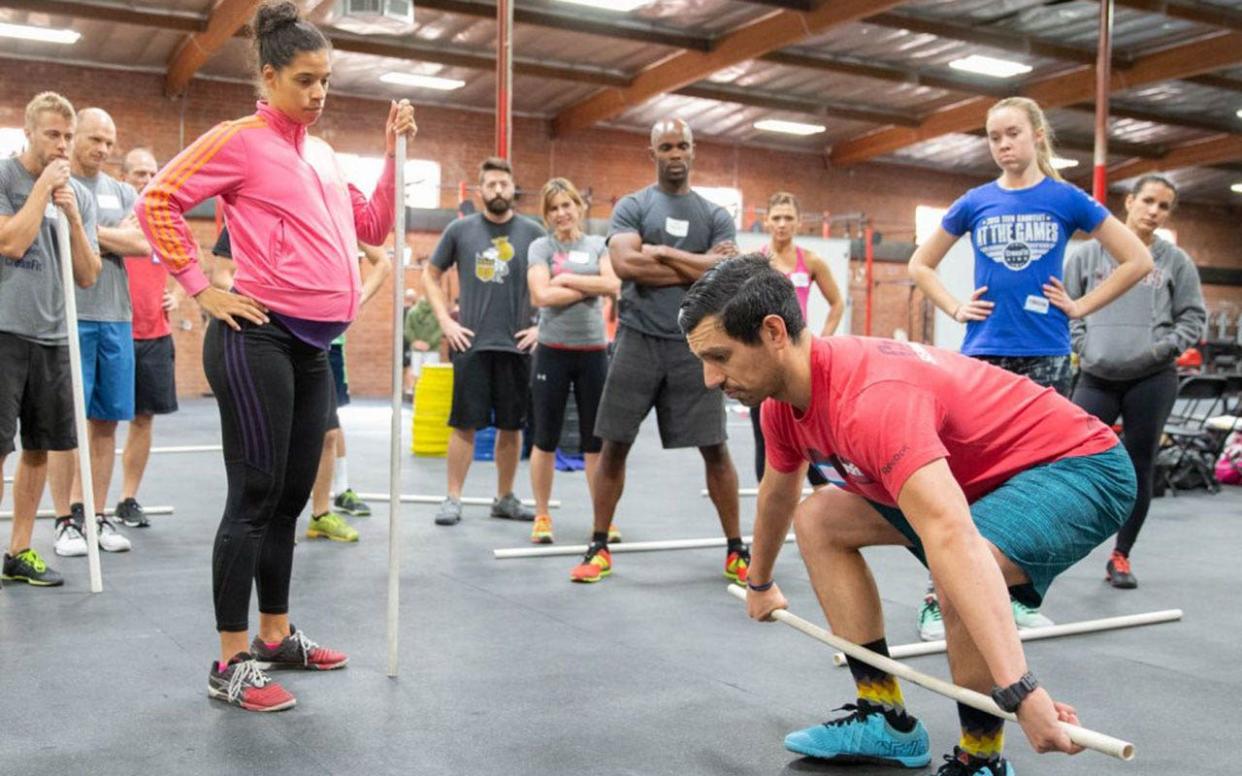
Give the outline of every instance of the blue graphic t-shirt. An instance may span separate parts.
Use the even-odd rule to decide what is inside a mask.
[[[1047,178],[1034,186],[1017,190],[1002,189],[995,181],[970,190],[953,204],[942,220],[942,228],[957,237],[970,232],[975,258],[975,288],[988,287],[982,299],[996,303],[992,313],[984,321],[968,322],[962,352],[967,355],[1016,356],[1057,356],[1070,354],[1070,338],[1067,315],[1049,303],[1041,288],[1051,277],[1063,278],[1064,252],[1069,239],[1076,230],[1092,233],[1109,215],[1108,211],[1075,185]]]

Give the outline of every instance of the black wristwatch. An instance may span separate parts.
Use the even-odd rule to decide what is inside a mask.
[[[994,687],[991,692],[992,698],[1000,708],[1009,713],[1015,713],[1024,699],[1039,686],[1039,681],[1028,671],[1017,682],[1004,688]]]

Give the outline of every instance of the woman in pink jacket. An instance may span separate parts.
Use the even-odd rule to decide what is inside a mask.
[[[370,200],[347,184],[329,145],[306,134],[323,111],[331,68],[329,43],[316,27],[300,18],[296,4],[269,0],[257,12],[253,22],[263,97],[253,115],[216,126],[173,159],[147,187],[136,212],[153,249],[188,293],[213,317],[204,340],[203,366],[219,404],[229,494],[213,550],[213,593],[221,650],[210,670],[208,696],[257,712],[292,708],[296,699],[263,672],[275,666],[324,671],[346,665],[346,655],[320,647],[288,623],[288,604],[295,524],[311,490],[324,431],[333,389],[326,354],[330,342],[350,324],[359,307],[360,283],[354,248],[357,241],[383,245],[394,221],[394,150],[398,134],[414,137],[413,109],[405,102],[391,105],[385,131],[388,162]],[[232,292],[212,288],[197,263],[197,247],[183,214],[211,196],[217,196],[230,228],[237,271]],[[248,615],[252,579],[258,590],[260,619],[257,637],[249,644]]]

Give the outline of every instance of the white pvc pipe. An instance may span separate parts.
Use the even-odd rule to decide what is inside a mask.
[[[758,493],[758,488],[739,488],[738,493],[738,497],[757,497]],[[814,490],[808,487],[809,488],[802,488],[801,495],[806,496],[813,494]],[[706,489],[701,489],[700,493],[701,497],[708,497],[710,492]]]
[[[443,502],[447,496],[439,495],[417,494],[400,494],[401,503],[430,504],[438,505]],[[357,493],[358,498],[365,501],[374,501],[378,503],[388,503],[393,495],[389,493],[369,492]],[[463,497],[460,502],[465,506],[490,506],[494,499],[477,497]],[[552,500],[548,503],[550,508],[561,508],[561,500]],[[535,502],[529,499],[523,499],[522,503],[528,506],[534,506]]]
[[[1018,633],[1020,640],[1024,642],[1163,623],[1181,620],[1184,613],[1179,608],[1132,615],[1127,615],[1026,629],[1020,629]],[[891,658],[897,659],[943,653],[946,649],[946,640],[931,641],[897,645],[889,649]],[[847,664],[845,653],[838,652],[833,656],[834,664],[840,667]]]
[[[407,149],[405,134],[399,134],[396,139],[395,170],[395,208],[393,258],[393,321],[391,362],[390,461],[388,501],[390,505],[386,625],[387,649],[387,675],[395,678],[398,674],[399,592],[400,566],[399,519],[400,508],[403,374],[404,284],[406,239],[405,166]]]
[[[149,451],[150,454],[180,453],[194,453],[221,452],[223,448],[221,444],[214,444],[212,445],[197,445],[175,446],[153,447]],[[117,448],[115,452],[119,455],[123,453],[123,448]]]
[[[999,708],[991,698],[980,693],[914,670],[906,665],[837,636],[781,608],[771,614],[774,619],[880,670],[963,704],[992,715],[1016,722],[1016,716]],[[1125,761],[1133,760],[1134,744],[1075,725],[1059,722],[1073,743]],[[748,593],[734,585],[729,585],[728,592],[744,602]]]
[[[715,538],[653,541],[643,542],[609,543],[608,548],[611,553],[640,552],[700,549],[727,546],[727,540],[722,537]],[[508,559],[555,556],[572,556],[584,554],[588,550],[588,545],[569,545],[497,549],[493,551],[494,559]],[[790,533],[786,538],[786,542],[794,541],[794,534]],[[747,543],[751,543],[753,537],[745,536],[741,539]]]
[[[150,507],[144,507],[144,513],[150,516],[171,515],[175,512],[173,506],[152,506]],[[58,517],[52,509],[41,509],[36,512],[36,518],[49,518]],[[0,519],[12,519],[13,515],[11,511],[0,512]],[[105,508],[104,514],[110,517],[115,516],[115,508]]]
[[[66,215],[59,211],[56,226],[68,344],[78,450],[79,472],[86,518],[84,523],[88,553],[89,585],[92,593],[102,592],[102,579],[98,543],[98,528],[94,519],[93,484],[84,392],[76,299],[76,284],[74,280],[69,224]]]

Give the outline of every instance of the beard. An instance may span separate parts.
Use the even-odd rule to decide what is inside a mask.
[[[512,201],[502,196],[497,196],[493,198],[485,201],[485,205],[488,211],[494,215],[502,215],[508,212],[512,207]]]

